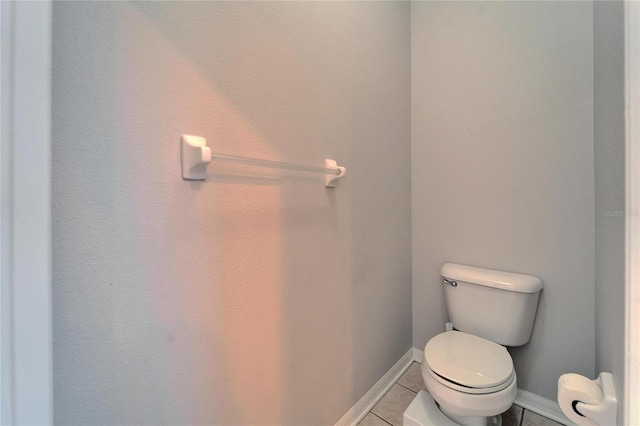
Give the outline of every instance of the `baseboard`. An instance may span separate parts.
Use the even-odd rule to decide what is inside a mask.
[[[409,367],[414,360],[414,348],[411,348],[353,407],[336,423],[336,426],[348,426],[355,425],[362,420],[373,407],[385,394]]]
[[[545,398],[524,390],[518,389],[515,404],[533,412],[567,426],[574,425],[562,412],[557,402]]]

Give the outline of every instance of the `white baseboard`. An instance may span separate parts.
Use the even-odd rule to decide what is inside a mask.
[[[373,407],[385,394],[409,367],[414,362],[414,348],[412,348],[369,390],[336,424],[336,426],[348,426],[355,425],[362,420]]]
[[[518,389],[515,404],[533,412],[555,421],[564,425],[571,426],[573,424],[562,412],[557,402],[545,398],[524,390]]]

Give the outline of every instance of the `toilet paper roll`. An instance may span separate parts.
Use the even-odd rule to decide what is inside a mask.
[[[561,409],[568,418],[579,426],[598,426],[598,423],[580,414],[576,409],[576,405],[579,401],[589,405],[597,405],[601,403],[604,397],[602,389],[597,384],[585,377],[577,374],[569,373],[561,376],[558,381],[558,402]]]

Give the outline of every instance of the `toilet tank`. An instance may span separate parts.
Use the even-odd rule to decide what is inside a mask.
[[[451,263],[446,263],[440,268],[449,318],[455,329],[487,339],[505,346],[520,346],[528,342],[533,328],[540,292],[543,286],[541,280],[533,276],[487,269]]]

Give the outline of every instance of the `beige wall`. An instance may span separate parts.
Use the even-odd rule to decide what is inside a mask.
[[[518,387],[553,400],[556,396],[557,378],[565,371],[594,375],[594,234],[593,105],[593,28],[591,2],[418,2],[412,3],[412,138],[413,336],[414,346],[423,348],[428,339],[443,329],[446,316],[439,276],[440,264],[449,261],[540,276],[544,284],[532,339],[527,346],[511,349],[518,376]]]
[[[53,220],[54,399],[56,424],[334,424],[411,346],[410,97],[409,4],[397,2],[167,2],[161,3],[55,2],[53,20]],[[349,172],[335,190],[324,189],[322,176],[213,164],[206,182],[185,182],[180,178],[179,137],[184,133],[205,136],[214,152],[318,165],[326,158],[336,158]]]

